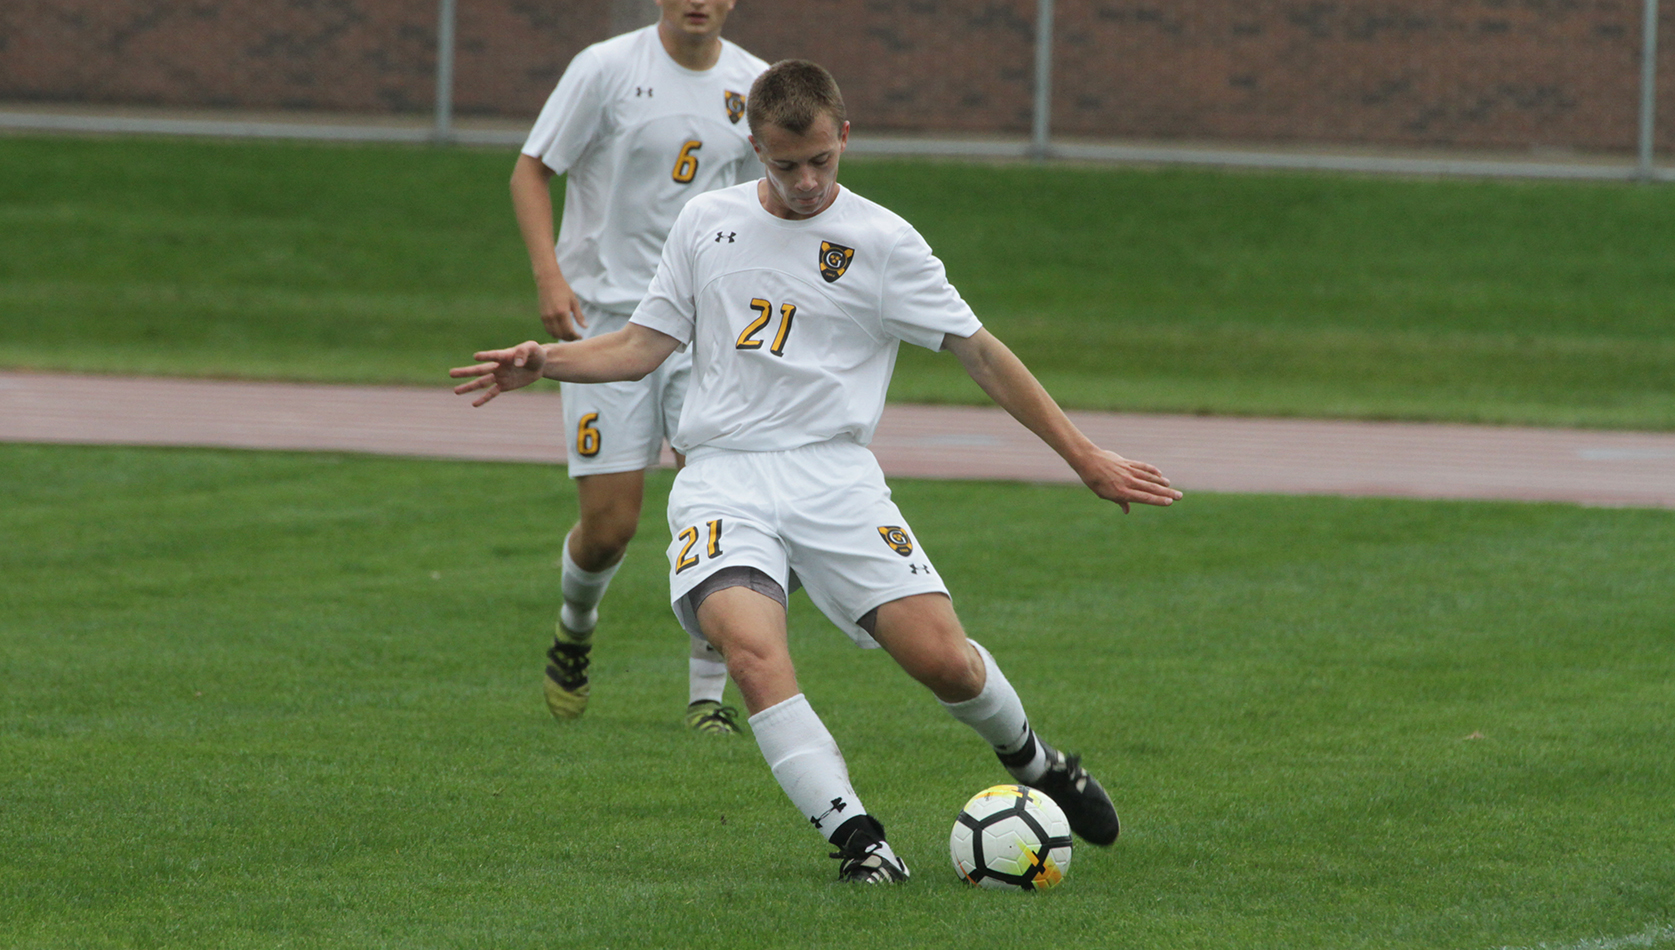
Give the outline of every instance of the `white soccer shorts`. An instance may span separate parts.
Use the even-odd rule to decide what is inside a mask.
[[[657,465],[664,441],[674,435],[688,386],[692,364],[690,352],[676,351],[654,372],[639,381],[582,384],[565,382],[560,384],[570,477],[638,471]],[[627,324],[627,317],[589,308],[586,313],[593,336]]]
[[[907,596],[949,592],[894,502],[874,455],[864,447],[849,441],[831,441],[782,452],[735,452],[699,448],[676,479],[669,498],[671,603],[685,630],[703,636],[685,595],[711,574],[726,567],[755,567],[777,581],[788,594],[800,583],[816,606],[861,647],[879,646],[856,622],[878,606]]]

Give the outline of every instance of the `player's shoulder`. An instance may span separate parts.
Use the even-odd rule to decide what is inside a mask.
[[[841,212],[842,217],[849,226],[870,231],[874,238],[893,243],[909,233],[917,233],[912,224],[895,211],[846,187]]]
[[[747,74],[753,78],[768,68],[770,64],[729,40],[722,38],[722,52],[720,62],[730,72],[737,72]]]
[[[756,180],[694,195],[682,209],[679,217],[683,222],[705,221],[721,216],[733,215],[741,211],[748,211],[759,205]]]
[[[645,45],[649,39],[655,41],[655,26],[638,29],[590,44],[577,54],[573,63],[602,71],[608,71],[627,68],[637,63],[643,58]]]

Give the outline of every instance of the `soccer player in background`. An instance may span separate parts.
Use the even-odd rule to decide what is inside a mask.
[[[837,848],[840,879],[873,884],[905,880],[909,873],[854,790],[839,748],[798,687],[787,638],[786,596],[800,583],[827,617],[863,647],[881,646],[952,714],[989,742],[1012,777],[1053,797],[1082,839],[1107,846],[1119,836],[1119,818],[1108,795],[1074,755],[1067,756],[1035,736],[1018,696],[988,651],[966,637],[939,574],[893,501],[868,444],[878,423],[900,341],[952,352],[982,389],[1064,458],[1098,496],[1120,504],[1168,505],[1182,496],[1155,467],[1100,449],[1078,430],[1014,354],[983,328],[921,236],[899,216],[837,185],[837,173],[849,129],[840,92],[829,73],[813,63],[784,60],[763,73],[749,92],[752,141],[766,177],[690,201],[672,230],[650,290],[624,329],[576,344],[525,344],[475,355],[485,362],[452,370],[460,394],[484,389],[476,405],[541,378],[590,381],[652,374],[677,349],[693,352],[693,381],[673,444],[688,457],[669,499],[671,602],[685,629],[719,648],[749,710],[752,730],[777,782],[806,819]]]
[[[555,340],[590,338],[621,328],[647,291],[667,232],[686,203],[698,194],[758,177],[745,123],[745,92],[767,64],[719,36],[735,0],[658,0],[658,23],[585,48],[568,66],[523,145],[510,182],[514,207],[537,285],[541,321]],[[673,434],[690,372],[689,356],[669,360],[642,379],[561,386],[569,475],[576,481],[579,517],[562,542],[561,606],[544,685],[547,707],[560,719],[582,716],[589,696],[588,663],[600,602],[638,527],[646,470],[657,463],[664,438]],[[696,635],[691,640],[686,726],[700,733],[738,734],[735,710],[722,704],[727,672],[719,654]],[[555,174],[567,174],[562,221],[555,243],[550,186]]]

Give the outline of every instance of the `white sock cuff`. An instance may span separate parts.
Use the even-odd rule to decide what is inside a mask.
[[[835,747],[835,742],[803,695],[799,694],[750,716],[748,721],[769,766],[773,768],[799,752],[809,743],[829,742]]]
[[[727,677],[727,668],[721,655],[700,638],[692,636],[689,660],[689,703],[705,700],[723,701]]]
[[[561,564],[564,577],[572,577],[583,584],[592,585],[607,584],[621,565],[621,561],[597,572],[584,570],[574,561],[569,550],[569,534],[567,534],[561,546]]]
[[[707,640],[689,633],[691,648],[689,654],[691,658],[724,664],[724,657]]]
[[[1006,704],[1009,695],[1015,700],[1017,695],[998,667],[989,651],[976,641],[968,639],[968,643],[975,648],[983,660],[985,668],[985,680],[983,689],[977,696],[968,700],[952,703],[939,700],[950,712],[963,721],[988,719],[1000,710]]]
[[[985,685],[977,697],[957,703],[942,703],[952,716],[970,726],[1002,754],[1016,752],[1026,745],[1031,734],[1030,727],[1019,697],[988,651],[976,641],[968,640],[982,658],[985,666]]]

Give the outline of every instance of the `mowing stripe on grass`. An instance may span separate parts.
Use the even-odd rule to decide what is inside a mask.
[[[1675,926],[1667,925],[1651,925],[1639,933],[1623,937],[1613,938],[1586,939],[1572,944],[1553,944],[1543,943],[1530,947],[1519,947],[1503,946],[1495,950],[1622,950],[1633,947],[1651,947],[1675,942]]]

